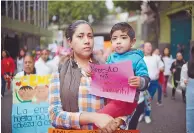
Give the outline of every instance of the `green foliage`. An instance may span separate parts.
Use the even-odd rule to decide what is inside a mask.
[[[140,8],[142,2],[140,1],[113,1],[115,6],[117,7],[121,7],[123,10],[128,11],[141,10],[141,6]]]
[[[86,20],[88,20],[88,15],[92,14],[94,21],[98,21],[102,20],[105,15],[107,15],[108,11],[107,9],[104,1],[49,1],[48,5],[49,17],[52,18],[52,16],[57,15],[59,18],[58,22],[59,24],[70,23],[73,21],[81,19]]]

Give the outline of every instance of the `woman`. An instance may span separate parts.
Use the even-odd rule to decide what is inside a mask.
[[[31,54],[27,53],[24,58],[24,67],[23,65],[24,70],[16,74],[16,76],[22,76],[32,74],[36,74],[36,71],[34,65],[35,63],[34,58]]]
[[[164,97],[167,97],[167,89],[166,91],[168,79],[171,74],[170,69],[171,66],[173,61],[171,57],[170,56],[170,52],[169,48],[165,47],[167,48],[164,48],[163,55],[162,59],[164,63],[164,77],[165,75],[164,79],[163,88]]]
[[[64,63],[60,63],[60,78],[59,80],[59,74],[54,74],[50,84],[49,111],[51,122],[54,127],[68,129],[94,129],[93,123],[103,132],[111,133],[117,129],[121,125],[125,124],[121,118],[114,118],[108,115],[104,114],[96,113],[96,112],[104,107],[105,103],[105,99],[100,97],[95,96],[90,94],[89,93],[91,78],[87,76],[86,71],[89,66],[89,61],[94,63],[99,64],[94,55],[92,54],[94,42],[93,37],[93,31],[91,27],[88,22],[82,20],[78,20],[70,25],[67,29],[66,33],[66,37],[71,48],[73,50],[70,56],[63,58]]]
[[[20,51],[16,61],[17,63],[17,73],[21,72],[22,70],[23,72],[23,66],[25,54],[25,50],[24,49],[20,49]]]
[[[172,90],[172,100],[176,100],[175,99],[176,88],[177,88],[180,81],[180,77],[181,71],[182,66],[186,63],[185,62],[181,53],[179,51],[176,56],[176,61],[173,62],[170,69],[173,75],[173,80],[174,86]],[[182,91],[182,95],[185,95],[185,91],[183,89]]]
[[[184,64],[181,71],[181,77],[180,84],[182,88],[186,88],[186,125],[187,131],[188,133],[193,132],[194,132],[194,126],[193,128],[194,118],[194,89],[192,85],[189,86],[191,87],[187,87],[187,86],[190,82],[194,83],[194,68],[193,70],[194,66],[194,46],[192,46],[191,51],[190,58],[188,62],[189,63]]]
[[[11,80],[13,76],[15,68],[15,64],[14,61],[10,56],[8,51],[4,50],[2,52],[1,68],[1,81],[2,79],[1,91],[2,93],[1,94],[3,98],[5,90],[6,85],[6,81],[8,83],[7,86],[8,89],[10,89],[10,86]]]

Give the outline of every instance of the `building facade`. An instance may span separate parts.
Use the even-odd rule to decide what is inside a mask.
[[[12,57],[16,57],[20,48],[27,47],[28,50],[32,50],[36,48],[40,43],[40,38],[43,37],[50,37],[52,36],[52,32],[47,30],[48,24],[48,2],[46,1],[1,1],[1,18],[2,22],[1,29],[1,48],[9,51]]]
[[[192,1],[180,1],[174,2],[166,1],[164,2],[160,2],[159,10],[160,14],[160,32],[159,45],[161,48],[168,47],[171,49],[171,53],[174,58],[175,58],[179,48],[177,47],[182,47],[182,48],[184,52],[183,53],[185,60],[188,60],[189,56],[190,47],[194,42],[194,2]]]

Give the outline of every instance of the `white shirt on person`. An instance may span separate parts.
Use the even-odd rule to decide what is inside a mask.
[[[37,60],[39,61],[36,61],[35,65],[36,73],[39,75],[45,75],[53,73],[52,72],[52,68],[46,63],[48,62],[45,62],[41,57]]]
[[[23,71],[24,61],[23,56],[20,60],[18,57],[16,62],[17,64],[17,73]]]
[[[166,56],[162,58],[164,63],[164,75],[167,76],[171,75],[171,73],[170,69],[173,62],[174,60],[170,57]]]
[[[164,68],[164,64],[161,59],[158,55],[154,55],[150,56],[144,56],[144,60],[146,64],[148,69],[148,73],[151,80],[158,80],[159,76],[160,69]]]
[[[184,81],[189,79],[188,74],[188,63],[187,63],[183,65],[181,71],[180,84],[180,85],[182,88],[186,88],[186,83],[185,85]]]

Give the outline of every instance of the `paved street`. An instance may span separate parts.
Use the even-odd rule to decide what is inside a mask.
[[[152,104],[152,123],[150,124],[145,124],[145,122],[143,121],[139,124],[138,128],[140,129],[141,133],[185,133],[185,105],[182,101],[182,98],[180,93],[177,93],[177,96],[175,101],[171,100],[170,97],[164,98],[163,99],[163,106],[158,106],[156,105],[156,101],[154,100]],[[1,99],[1,132],[4,133],[11,133],[11,109],[12,99],[10,91],[8,94],[6,91],[5,97]],[[169,94],[171,94],[170,91]],[[157,96],[156,94],[155,98]]]

